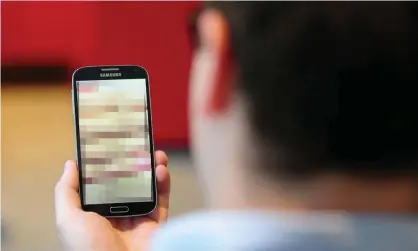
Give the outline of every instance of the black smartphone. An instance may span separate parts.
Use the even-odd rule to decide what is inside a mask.
[[[80,187],[79,192],[83,210],[95,212],[105,217],[121,217],[145,215],[150,213],[156,208],[157,200],[154,151],[149,80],[148,72],[143,67],[124,65],[122,66],[92,66],[79,68],[73,73],[72,84],[72,93],[76,140],[77,162],[79,170]]]

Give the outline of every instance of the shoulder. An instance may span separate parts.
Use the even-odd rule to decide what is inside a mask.
[[[151,243],[151,251],[165,251],[169,250],[171,251],[206,250],[212,250],[211,245],[216,242],[217,229],[221,220],[222,216],[216,216],[210,213],[204,212],[198,212],[170,220],[160,229],[155,234]]]
[[[152,251],[164,251],[168,250],[172,251],[205,250],[236,250],[237,247],[259,247],[263,244],[269,245],[279,241],[276,235],[284,229],[286,224],[276,215],[265,214],[258,212],[217,211],[208,212],[202,211],[171,220],[155,234],[151,245]],[[269,250],[265,246],[263,250]]]

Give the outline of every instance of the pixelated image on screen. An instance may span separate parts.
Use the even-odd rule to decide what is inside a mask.
[[[123,79],[116,80],[78,81],[78,88],[79,128],[80,136],[82,172],[85,204],[101,204],[152,201],[152,172],[150,148],[150,140],[148,126],[146,84],[145,79]]]

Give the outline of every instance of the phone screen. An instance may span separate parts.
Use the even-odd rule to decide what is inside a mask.
[[[84,200],[85,205],[137,202],[147,202],[153,200],[152,185],[152,167],[150,147],[152,143],[149,133],[147,106],[147,92],[146,79],[114,79],[110,80],[77,81],[79,125],[81,160],[82,181]]]

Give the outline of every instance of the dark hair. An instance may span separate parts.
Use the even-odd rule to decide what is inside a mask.
[[[418,18],[417,4],[411,2],[237,2],[218,1],[206,3],[206,7],[220,10],[229,23],[233,54],[238,68],[238,90],[248,103],[250,120],[260,145],[260,157],[263,161],[260,165],[269,176],[275,173],[285,177],[301,178],[326,172],[338,172],[356,175],[384,176],[391,175],[408,175],[417,173],[418,135]]]

